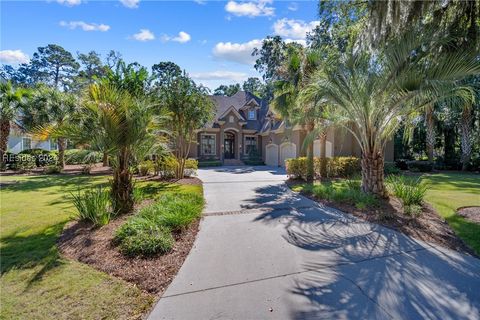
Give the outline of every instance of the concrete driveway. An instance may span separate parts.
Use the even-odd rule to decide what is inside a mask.
[[[207,205],[196,242],[180,271],[150,315],[149,319],[404,319],[480,319],[480,260],[418,241],[386,228],[364,222],[339,211],[319,205],[290,191],[284,184],[286,176],[282,170],[265,167],[222,167],[199,170],[199,176],[204,182],[204,189]]]

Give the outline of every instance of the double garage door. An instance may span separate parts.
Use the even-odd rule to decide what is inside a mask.
[[[280,166],[285,167],[285,160],[292,158],[296,158],[296,144],[289,142],[285,142],[279,146],[275,144],[268,144],[266,147],[265,161],[266,165],[275,167]]]

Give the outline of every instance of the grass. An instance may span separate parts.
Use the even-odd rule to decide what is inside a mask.
[[[74,318],[97,319],[126,319],[138,316],[151,306],[154,297],[143,293],[137,288],[123,281],[98,271],[86,265],[60,257],[56,245],[56,241],[66,222],[72,219],[75,211],[69,193],[106,184],[109,176],[49,176],[0,176],[1,184],[16,182],[2,187],[0,194],[0,251],[1,266],[0,319],[70,319]],[[136,185],[143,195],[152,195],[165,192],[194,191],[201,192],[201,186],[179,185],[155,182],[143,182]]]
[[[456,214],[456,210],[460,207],[469,206],[480,206],[480,175],[476,174],[450,173],[440,173],[438,174],[428,174],[423,176],[423,180],[428,183],[428,188],[425,200],[433,206],[437,211],[449,224],[454,229],[458,236],[464,240],[476,253],[480,255],[480,224],[473,223]]]
[[[200,193],[189,191],[191,192],[175,192],[165,193],[161,195],[157,202],[141,209],[138,214],[129,218],[117,231],[115,238],[122,252],[128,256],[142,255],[146,256],[156,254],[163,254],[169,252],[172,248],[174,244],[174,240],[172,232],[178,232],[185,229],[192,223],[200,217],[204,204],[203,198]]]

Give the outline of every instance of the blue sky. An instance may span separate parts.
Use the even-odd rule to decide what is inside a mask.
[[[198,82],[206,85],[213,89],[223,83],[227,84],[244,81],[248,76],[260,76],[253,68],[253,60],[250,56],[251,50],[256,46],[268,35],[278,34],[289,41],[304,42],[305,33],[315,27],[317,16],[317,1],[274,1],[269,0],[251,1],[141,1],[136,0],[104,1],[64,0],[36,1],[0,1],[1,16],[0,62],[12,64],[28,61],[37,48],[52,43],[58,44],[73,53],[94,50],[104,55],[111,49],[119,51],[127,62],[137,61],[148,67],[161,61],[173,61],[185,69]]]

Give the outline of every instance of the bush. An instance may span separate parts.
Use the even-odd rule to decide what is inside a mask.
[[[18,157],[16,154],[9,152],[5,152],[3,158],[5,166],[4,168],[0,168],[2,170],[10,169],[14,170],[16,166],[17,158]]]
[[[46,167],[45,166],[44,173],[47,174],[57,174],[61,172],[61,168],[59,166],[55,165],[50,165]]]
[[[408,160],[404,159],[397,159],[395,162],[396,166],[401,170],[408,170]]]
[[[326,158],[325,160],[327,163],[327,177],[350,177],[354,175],[359,173],[361,169],[360,159],[355,157],[335,157],[333,158]],[[307,157],[299,157],[301,158],[290,159],[286,160],[286,164],[287,174],[292,177],[295,178],[305,179],[306,175],[307,167]],[[322,159],[315,157],[314,160],[314,170],[315,176],[319,177],[320,173],[321,163]]]
[[[401,172],[400,168],[395,165],[395,163],[389,162],[385,162],[384,167],[384,171],[386,175],[396,175],[400,173]]]
[[[433,169],[433,163],[428,161],[424,161],[420,160],[421,161],[409,161],[407,162],[409,170],[411,171],[418,172],[431,172]]]
[[[154,163],[150,160],[145,160],[147,161],[142,161],[138,166],[138,171],[140,175],[141,176],[145,176],[154,171],[155,167]]]
[[[427,186],[421,181],[421,177],[417,178],[402,176],[388,176],[387,179],[387,186],[392,194],[401,200],[404,208],[405,213],[409,214],[414,211],[419,211],[414,209],[414,206],[421,206],[422,203],[427,190]]]
[[[96,226],[102,226],[108,224],[111,218],[110,207],[110,197],[108,192],[100,187],[96,187],[98,188],[92,190],[88,190],[82,193],[80,192],[76,195],[72,193],[73,203],[76,208],[78,212],[78,217],[82,220],[90,221]]]
[[[58,158],[56,154],[56,153],[49,151],[41,149],[36,148],[34,149],[30,149],[24,150],[19,153],[19,155],[26,154],[31,155],[35,157],[35,163],[37,167],[43,167],[49,165],[56,165]]]
[[[103,154],[100,152],[90,150],[82,149],[69,149],[65,150],[65,163],[69,165],[76,164],[89,164],[101,162],[103,158]]]
[[[115,237],[115,241],[119,244],[120,251],[124,254],[130,256],[135,256],[142,255],[146,256],[156,254],[163,254],[168,252],[172,249],[174,242],[173,237],[169,229],[151,220],[143,218],[138,218],[136,219],[131,219],[117,230]]]
[[[184,175],[187,177],[195,176],[197,172],[198,168],[198,161],[195,159],[186,159],[184,171]]]
[[[27,154],[20,154],[22,155],[17,155],[16,160],[12,168],[15,170],[24,171],[29,171],[35,168],[36,166],[36,161],[34,156]]]
[[[172,155],[168,155],[159,158],[156,160],[154,168],[155,169],[155,173],[161,176],[162,178],[167,179],[173,178],[175,177],[175,173],[178,166],[178,162],[176,158]]]
[[[115,239],[123,253],[130,256],[141,255],[150,255],[158,253],[162,254],[170,251],[173,245],[173,237],[170,232],[178,232],[186,228],[194,221],[200,217],[204,204],[203,197],[197,193],[191,192],[184,193],[170,193],[164,194],[153,204],[141,209],[138,214],[128,219],[126,223],[120,227],[116,234]]]
[[[218,160],[201,160],[198,162],[198,166],[199,168],[208,167],[213,167],[222,166],[222,162]]]

